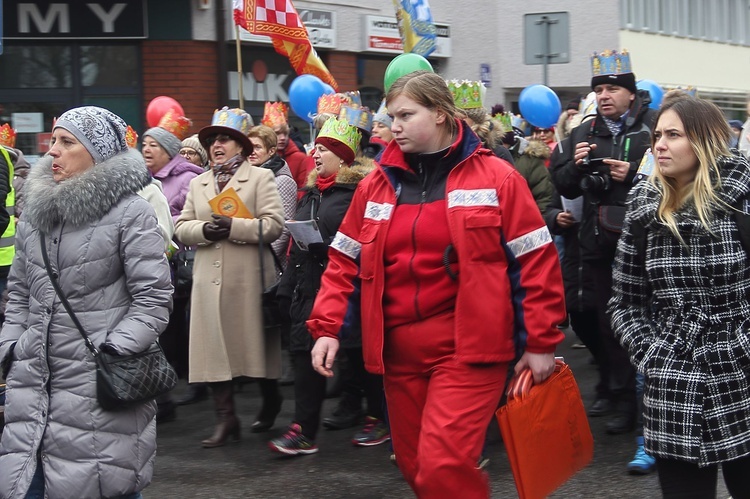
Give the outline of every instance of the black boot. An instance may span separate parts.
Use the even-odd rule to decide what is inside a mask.
[[[201,444],[204,448],[212,448],[222,446],[226,443],[227,438],[231,437],[234,442],[240,440],[240,426],[238,418],[236,417],[233,393],[233,386],[231,380],[226,382],[210,383],[210,385],[213,395],[218,422],[213,435],[209,438],[202,441]]]
[[[195,383],[193,384],[189,384],[186,391],[183,396],[176,401],[176,405],[188,405],[208,399],[208,386],[204,383]]]
[[[262,398],[262,407],[255,421],[251,427],[251,432],[255,433],[259,433],[267,431],[272,428],[279,413],[282,407],[283,397],[279,389],[277,380],[262,378],[259,382]]]

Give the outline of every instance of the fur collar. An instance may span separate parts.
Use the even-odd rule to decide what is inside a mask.
[[[336,178],[336,185],[356,185],[366,176],[375,169],[376,165],[372,159],[365,157],[358,157],[350,167],[342,167]],[[318,176],[317,170],[313,168],[307,178],[306,187],[310,189],[314,188],[316,184],[316,180]]]
[[[34,227],[48,234],[57,224],[64,223],[80,227],[100,219],[123,198],[132,193],[136,193],[151,181],[151,176],[145,165],[141,153],[134,149],[129,150],[114,156],[80,174],[61,182],[56,182],[52,175],[53,158],[49,156],[42,157],[31,170],[24,186],[25,201],[23,218]]]
[[[718,194],[720,199],[726,204],[742,210],[746,212],[750,211],[748,207],[739,205],[741,201],[750,199],[750,165],[747,158],[733,150],[735,154],[729,157],[719,158],[719,170],[721,178],[721,186]],[[661,194],[656,186],[652,185],[647,178],[639,182],[628,194],[628,209],[633,220],[637,220],[646,227],[653,227],[659,224],[655,217],[661,198]],[[682,220],[690,224],[689,220],[696,216],[694,208],[690,205],[678,214],[678,226]],[[726,208],[718,207],[722,211]]]
[[[546,159],[551,156],[551,150],[547,144],[539,140],[529,140],[525,149],[522,154],[537,158]]]

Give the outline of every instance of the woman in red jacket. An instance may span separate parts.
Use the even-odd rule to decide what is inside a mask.
[[[362,181],[332,243],[329,261],[307,326],[316,341],[312,354],[314,368],[328,377],[339,345],[338,332],[361,311],[363,354],[368,371],[383,374],[394,449],[402,473],[418,497],[489,498],[487,475],[476,468],[487,426],[499,402],[510,363],[517,359],[516,371],[529,366],[539,383],[554,371],[554,349],[564,336],[556,327],[565,317],[562,281],[555,247],[524,179],[511,166],[493,156],[464,122],[456,119],[453,98],[443,78],[421,70],[396,80],[386,97],[394,138],[383,154],[381,165]]]

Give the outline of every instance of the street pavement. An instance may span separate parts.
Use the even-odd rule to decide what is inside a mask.
[[[350,441],[355,429],[334,431],[321,430],[318,437],[319,454],[291,458],[278,456],[268,449],[267,440],[281,434],[293,415],[293,387],[283,387],[285,400],[275,428],[263,435],[248,432],[261,404],[257,383],[244,384],[235,397],[244,432],[240,442],[213,449],[201,449],[199,441],[211,435],[215,421],[211,400],[179,408],[176,420],[158,425],[158,448],[153,482],[143,493],[145,498],[348,498],[366,499],[415,497],[389,459],[390,451],[388,444],[367,448],[354,447]],[[635,452],[634,434],[607,436],[604,427],[607,418],[590,418],[595,444],[594,458],[591,464],[571,479],[550,498],[660,498],[657,475],[629,476],[624,468]],[[486,455],[491,459],[486,469],[490,477],[493,498],[517,497],[511,471],[497,425],[491,424]],[[597,367],[591,364],[588,350],[571,348],[577,339],[570,329],[565,329],[566,338],[556,354],[563,356],[574,372],[587,408],[593,401]],[[337,399],[327,399],[322,416],[329,415],[335,407]],[[729,497],[720,478],[719,499]],[[178,397],[186,385],[181,383],[175,391]]]

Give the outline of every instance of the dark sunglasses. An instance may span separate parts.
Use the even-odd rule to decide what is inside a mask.
[[[218,143],[223,144],[231,140],[233,140],[230,136],[221,134],[219,135],[211,136],[206,139],[206,142],[209,147],[215,142],[220,142]]]

